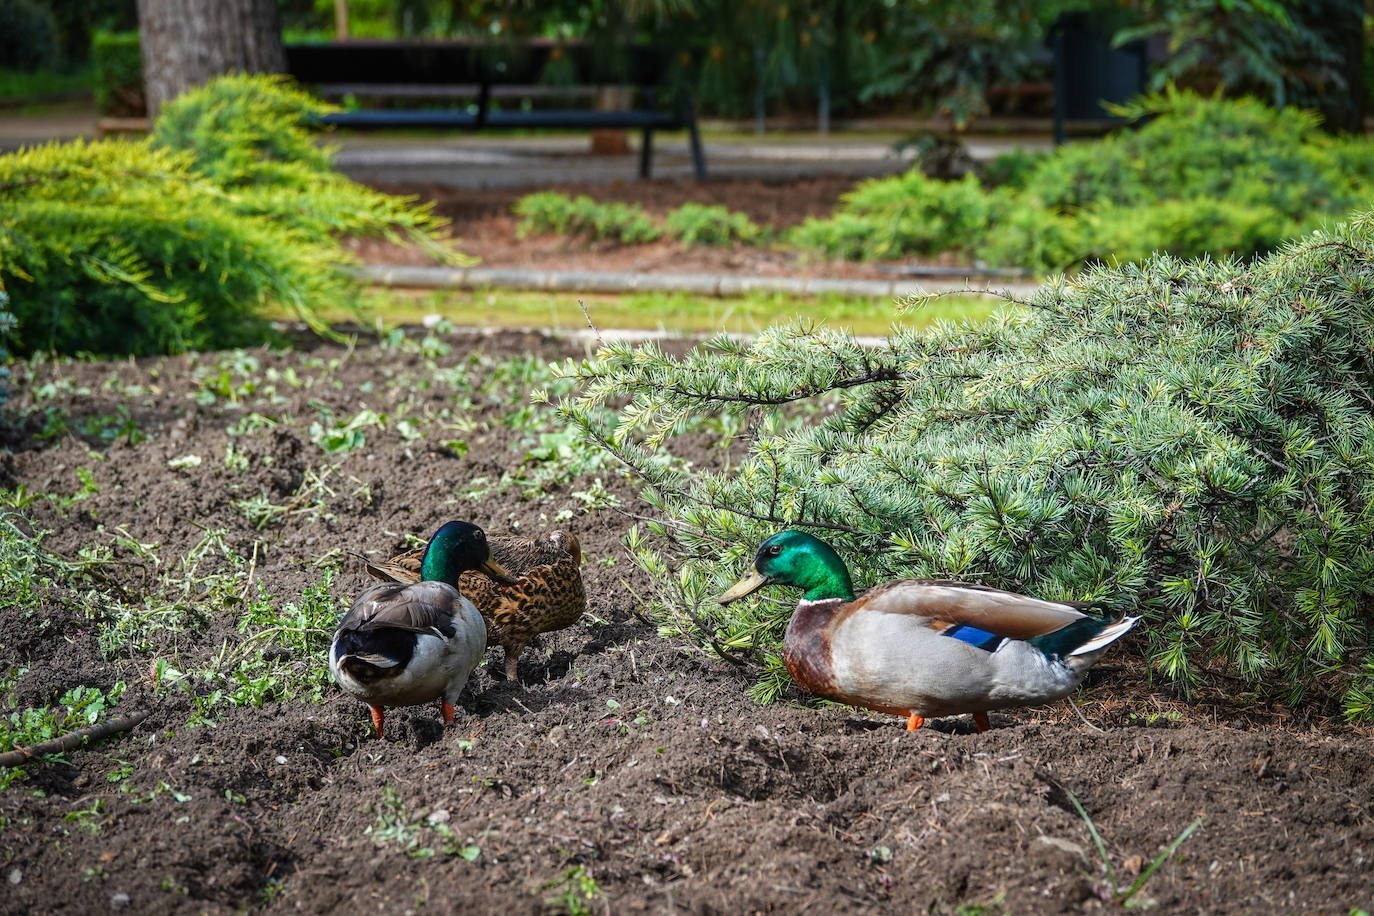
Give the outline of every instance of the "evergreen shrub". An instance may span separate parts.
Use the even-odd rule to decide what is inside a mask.
[[[740,242],[748,243],[757,240],[761,235],[760,229],[744,213],[731,211],[726,207],[718,205],[705,205],[689,202],[671,211],[665,219],[665,228],[668,235],[689,247],[695,244],[722,246]]]
[[[809,219],[791,231],[791,240],[802,247],[818,249],[832,256],[853,257],[856,253],[864,259],[895,258],[910,254],[929,254],[949,250],[971,251],[978,246],[997,215],[1009,204],[1009,198],[1002,192],[987,193],[976,178],[970,174],[957,181],[939,181],[914,169],[898,177],[865,181],[843,196],[837,214],[848,219]],[[856,228],[864,227],[861,250],[855,251]]]
[[[8,309],[9,299],[2,280],[0,280],[0,406],[2,408],[8,396],[8,384],[11,374],[7,364],[9,357],[7,346],[8,339],[15,327],[15,319]]]
[[[147,141],[115,140],[50,144],[0,156],[0,277],[7,278],[18,325],[17,350],[138,354],[236,346],[262,341],[269,332],[267,313],[284,310],[323,332],[322,311],[354,301],[357,283],[348,271],[354,259],[338,244],[340,235],[369,235],[416,241],[437,257],[453,257],[433,235],[439,224],[427,208],[359,186],[328,168],[328,152],[314,147],[308,123],[326,108],[277,78],[260,76],[225,76],[168,104]]]
[[[560,409],[585,438],[603,447],[643,478],[655,520],[629,544],[661,589],[652,606],[664,633],[761,662],[760,698],[775,697],[787,682],[778,653],[793,599],[764,597],[723,608],[709,600],[741,574],[763,537],[786,526],[806,529],[835,543],[861,584],[908,576],[963,579],[1057,600],[1093,600],[1147,617],[1134,642],[1184,691],[1211,671],[1230,672],[1260,694],[1340,696],[1350,718],[1374,719],[1374,330],[1374,212],[1312,234],[1252,263],[1152,257],[1139,264],[1091,267],[982,323],[942,325],[927,333],[899,330],[877,345],[863,345],[850,334],[794,323],[771,328],[749,343],[718,337],[677,358],[653,346],[606,345],[595,358],[563,369],[582,386]],[[714,471],[672,457],[680,438],[707,420],[735,434],[730,460]]]
[[[1063,270],[1099,258],[1135,259],[1157,251],[1188,258],[1206,254],[1248,256],[1273,250],[1284,239],[1374,202],[1374,145],[1363,138],[1334,139],[1319,131],[1317,115],[1292,109],[1275,111],[1252,99],[1224,100],[1171,91],[1145,98],[1122,113],[1148,122],[1141,128],[1094,141],[1068,144],[1047,155],[1022,154],[997,159],[985,172],[986,190],[967,177],[956,183],[940,183],[916,173],[866,182],[844,198],[831,219],[810,221],[792,235],[796,244],[847,257],[892,258],[957,249],[993,265]],[[1044,245],[1017,246],[1036,221],[1035,209],[1056,237]],[[1017,227],[1006,229],[1000,223],[1010,217]]]
[[[663,233],[639,205],[614,202],[598,202],[585,195],[572,198],[558,192],[540,192],[522,197],[514,206],[514,212],[520,219],[517,229],[518,237],[523,238],[533,233],[580,235],[596,240],[612,239],[624,244],[637,244],[654,241]]]

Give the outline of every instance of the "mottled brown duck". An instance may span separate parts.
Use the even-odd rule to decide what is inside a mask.
[[[573,534],[557,529],[542,538],[494,535],[487,538],[492,558],[514,578],[514,582],[501,582],[478,571],[465,572],[450,584],[474,604],[488,625],[488,641],[503,646],[508,679],[518,678],[518,657],[526,645],[538,634],[566,628],[576,622],[586,609],[585,592],[580,572],[581,548]],[[366,564],[366,570],[373,577],[387,582],[408,583],[419,581],[423,549],[408,551],[384,562]]]

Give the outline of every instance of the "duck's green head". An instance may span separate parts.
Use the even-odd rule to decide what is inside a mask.
[[[485,534],[480,527],[466,522],[450,521],[440,527],[430,539],[421,564],[421,578],[427,581],[441,581],[456,586],[462,573],[472,570],[483,572],[497,581],[509,583],[516,581],[512,574],[491,558]]]
[[[756,554],[752,573],[719,597],[718,602],[725,604],[738,600],[767,585],[776,584],[802,588],[805,599],[814,601],[835,598],[850,600],[854,598],[853,586],[846,566],[829,545],[815,537],[800,531],[788,530],[774,534],[761,544]]]

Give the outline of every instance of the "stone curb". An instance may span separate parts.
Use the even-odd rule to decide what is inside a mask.
[[[642,292],[681,292],[720,297],[737,297],[752,293],[779,293],[797,296],[835,295],[870,298],[898,298],[931,293],[964,291],[973,294],[1027,296],[1036,289],[1037,284],[1021,282],[994,284],[970,276],[967,280],[931,279],[925,281],[805,278],[699,274],[655,274],[597,271],[537,270],[514,268],[458,268],[364,265],[356,273],[366,283],[379,286],[416,289],[481,289],[498,288],[555,292],[620,294]]]

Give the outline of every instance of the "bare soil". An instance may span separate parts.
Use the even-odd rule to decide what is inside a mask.
[[[636,246],[555,235],[517,236],[518,221],[511,208],[529,189],[468,190],[438,185],[382,185],[381,190],[434,203],[436,212],[450,221],[450,231],[459,250],[480,260],[481,266],[554,270],[589,270],[652,273],[692,273],[759,276],[797,276],[854,279],[892,279],[891,269],[914,264],[957,265],[960,259],[952,253],[924,259],[914,258],[877,264],[849,261],[778,248],[740,244],[718,247],[705,245],[685,246],[670,238]],[[638,203],[656,219],[687,202],[722,206],[744,213],[758,225],[781,231],[813,217],[829,217],[842,194],[854,187],[855,180],[837,176],[771,181],[752,179],[622,181],[604,185],[553,185],[546,189],[574,196],[584,194],[600,201]],[[422,251],[377,240],[359,239],[349,244],[366,263],[422,266],[431,262]]]
[[[565,509],[587,555],[588,616],[522,655],[519,684],[505,680],[498,650],[471,681],[456,723],[446,730],[430,707],[393,711],[385,741],[371,735],[366,707],[332,691],[322,705],[290,700],[221,710],[215,724],[189,728],[190,699],[149,682],[150,657],[102,655],[94,635],[100,604],[79,586],[53,588],[43,607],[0,607],[0,664],[28,669],[13,693],[19,707],[49,704],[72,686],[130,684],[117,709],[152,711],[135,731],[37,766],[0,796],[0,912],[308,912],[954,912],[1071,913],[1117,911],[1102,863],[1069,795],[1080,799],[1102,836],[1119,885],[1126,888],[1195,817],[1206,820],[1134,897],[1172,913],[1346,912],[1374,904],[1374,760],[1369,731],[1348,728],[1321,709],[1267,708],[1224,680],[1186,704],[1152,681],[1136,639],[1111,653],[1085,692],[1089,729],[1064,705],[995,715],[986,735],[955,719],[909,734],[897,718],[813,703],[797,691],[767,708],[748,701],[749,672],[658,636],[637,598],[651,584],[628,563],[621,542],[639,505],[632,483],[609,471],[567,476],[539,495],[460,496],[473,481],[521,465],[530,434],[500,419],[521,405],[473,397],[467,454],[373,430],[362,448],[330,458],[305,434],[304,420],[323,403],[340,413],[387,408],[384,379],[432,371],[419,356],[365,344],[352,351],[323,345],[306,354],[257,352],[263,371],[295,369],[305,384],[235,406],[197,404],[195,374],[211,357],[20,366],[11,410],[28,417],[0,446],[0,487],[70,494],[78,489],[77,468],[90,468],[96,490],[66,512],[41,499],[27,509],[49,552],[66,558],[123,534],[154,545],[162,563],[176,563],[211,527],[254,564],[255,580],[286,597],[320,581],[315,562],[331,550],[384,553],[456,514],[495,530],[540,531]],[[58,392],[42,403],[77,418],[128,409],[148,440],[107,446],[75,434],[43,442],[32,392],[50,382]],[[233,503],[258,491],[286,501],[307,473],[336,464],[327,516],[303,513],[256,530]],[[580,355],[572,345],[534,334],[459,337],[437,366],[491,367],[473,355]],[[252,409],[298,419],[234,439],[250,461],[240,474],[224,467],[228,429]],[[231,619],[214,619],[180,653],[204,660],[242,639]],[[600,476],[623,506],[587,512],[572,494]],[[137,604],[142,571],[133,560],[108,575]],[[333,591],[345,598],[365,581],[351,561]],[[443,824],[472,858],[447,853],[437,825]],[[420,396],[433,408],[459,400],[438,386]],[[199,467],[168,468],[171,458],[205,455]],[[378,828],[401,819],[414,843]],[[688,459],[719,461],[707,439]],[[137,398],[118,393],[132,382],[148,388]]]

